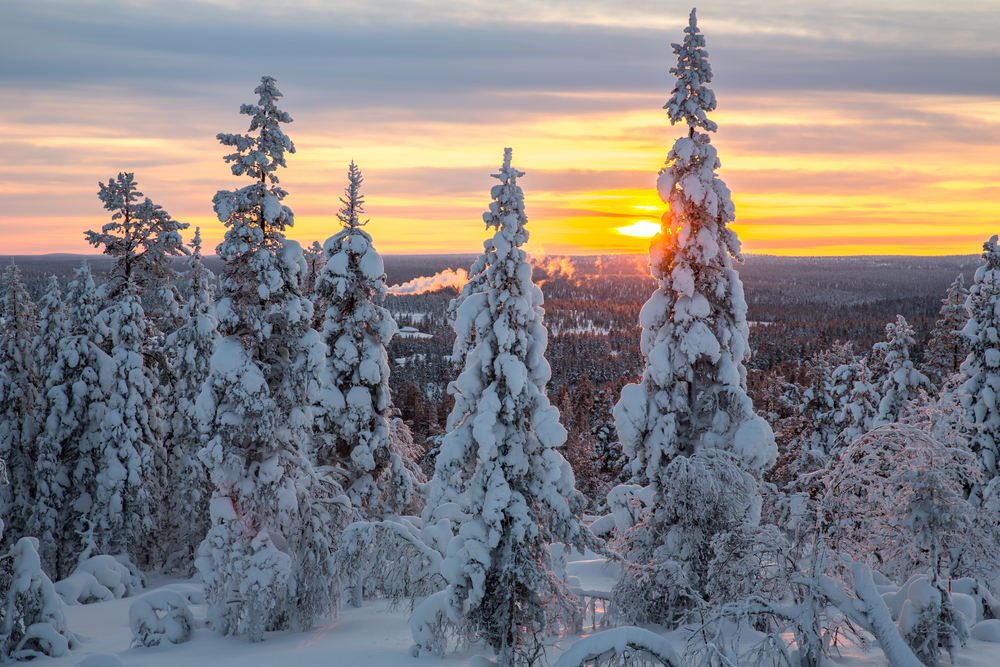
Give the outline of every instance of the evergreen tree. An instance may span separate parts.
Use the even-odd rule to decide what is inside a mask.
[[[746,371],[742,363],[749,357],[747,307],[738,273],[731,267],[730,256],[741,262],[739,238],[726,226],[736,218],[728,187],[714,174],[720,163],[708,135],[695,130],[696,126],[714,130],[716,124],[704,118],[704,112],[714,109],[714,95],[702,87],[712,79],[693,10],[683,45],[672,44],[679,65],[670,71],[678,76],[678,85],[667,107],[672,124],[684,119],[690,126],[689,136],[677,139],[656,184],[661,197],[670,209],[664,216],[662,232],[653,238],[650,249],[650,269],[660,286],[641,310],[641,349],[647,361],[642,383],[627,385],[615,410],[616,425],[625,451],[630,457],[633,475],[662,495],[661,473],[675,456],[688,456],[705,447],[732,452],[745,470],[758,472],[772,465],[777,452],[769,425],[755,415],[746,390]]]
[[[879,404],[878,414],[873,423],[874,426],[900,422],[908,404],[917,398],[921,390],[930,391],[931,387],[928,378],[914,368],[914,364],[909,358],[909,346],[915,344],[913,336],[914,331],[902,315],[897,315],[896,323],[887,323],[886,330],[887,341],[874,344],[874,351],[883,355],[884,372],[877,382],[882,398]]]
[[[721,165],[708,135],[695,129],[715,130],[717,126],[704,115],[715,108],[715,95],[703,86],[713,79],[693,9],[683,44],[672,44],[678,65],[671,70],[679,80],[666,107],[672,124],[684,120],[689,126],[688,135],[676,140],[658,177],[657,189],[670,210],[663,216],[662,230],[651,242],[648,265],[659,286],[640,311],[641,349],[646,361],[642,382],[625,386],[615,410],[615,423],[635,482],[648,487],[652,508],[642,513],[623,541],[626,555],[635,565],[615,590],[613,604],[619,609],[636,608],[641,616],[670,624],[677,622],[676,608],[689,606],[696,597],[708,595],[707,571],[713,562],[712,540],[730,531],[755,530],[760,516],[760,499],[753,478],[774,464],[778,450],[769,424],[755,414],[747,390],[744,361],[749,358],[747,307],[739,275],[731,266],[730,257],[742,262],[739,239],[727,225],[736,219],[729,189],[714,173]]]
[[[547,545],[557,540],[583,547],[589,534],[578,519],[585,500],[574,488],[572,470],[556,449],[565,442],[566,432],[544,392],[551,371],[544,357],[547,335],[542,319],[542,292],[531,281],[531,268],[521,247],[528,239],[522,192],[515,179],[524,174],[511,167],[511,150],[506,148],[498,186],[493,187],[489,219],[497,228],[487,260],[488,288],[460,308],[460,325],[477,328],[475,348],[469,351],[465,370],[458,378],[455,413],[466,416],[446,435],[436,466],[433,484],[438,487],[452,485],[458,470],[475,468],[464,497],[464,510],[473,517],[462,524],[459,537],[450,544],[442,572],[448,580],[447,596],[450,616],[474,636],[484,639],[499,654],[498,665],[531,663],[543,649],[539,636],[551,627],[556,611],[566,612],[573,596],[545,566],[549,561]],[[431,502],[451,495],[435,488]]]
[[[58,277],[54,275],[49,278],[46,292],[41,299],[38,305],[38,327],[37,334],[32,344],[32,357],[34,365],[34,372],[42,384],[49,368],[54,363],[58,355],[58,348],[60,340],[66,335],[66,307],[63,301]]]
[[[985,263],[977,269],[966,303],[969,319],[962,332],[969,342],[970,353],[961,366],[962,388],[961,402],[966,412],[965,425],[971,449],[978,458],[982,478],[979,486],[973,488],[971,497],[978,502],[982,499],[983,491],[990,482],[1000,476],[1000,410],[995,397],[1000,394],[1000,340],[997,333],[1000,329],[1000,313],[997,305],[1000,301],[1000,251],[997,244],[998,237],[994,235],[984,246],[982,257]]]
[[[160,482],[154,470],[154,452],[162,447],[162,433],[152,407],[157,401],[143,362],[143,350],[146,344],[147,322],[134,286],[128,282],[119,294],[115,304],[101,314],[100,323],[106,325],[111,344],[112,373],[108,383],[105,408],[99,424],[100,438],[94,458],[96,466],[95,487],[88,519],[93,530],[85,547],[94,553],[115,555],[127,554],[132,562],[148,570],[159,564],[157,529],[161,493]]]
[[[842,365],[835,369],[832,378],[834,384],[833,394],[839,407],[836,418],[839,431],[834,444],[834,451],[838,452],[872,429],[876,419],[881,398],[873,380],[872,373],[864,357],[855,357],[851,362]]]
[[[104,297],[114,301],[131,281],[138,294],[147,300],[154,318],[161,328],[170,328],[177,313],[178,293],[171,282],[175,274],[169,265],[171,257],[189,254],[179,232],[190,225],[173,220],[168,213],[138,191],[133,173],[119,173],[117,177],[110,179],[107,185],[99,183],[99,197],[107,210],[112,211],[112,221],[104,225],[101,232],[87,231],[85,234],[89,243],[95,246],[104,246],[104,253],[115,258]]]
[[[346,471],[346,484],[351,501],[371,516],[387,511],[398,512],[409,503],[414,480],[405,472],[406,466],[391,442],[388,417],[391,404],[388,359],[386,347],[396,330],[396,323],[383,305],[386,289],[383,261],[373,245],[372,237],[362,229],[368,220],[362,221],[364,197],[359,191],[363,180],[361,171],[352,161],[348,173],[348,183],[338,217],[344,228],[324,243],[327,261],[318,281],[317,292],[328,305],[322,334],[328,353],[320,404],[319,434],[315,442],[314,460],[321,465],[334,465]]]
[[[228,229],[217,251],[225,263],[216,313],[222,338],[212,356],[210,372],[196,405],[205,443],[198,456],[209,469],[215,489],[210,503],[211,525],[195,562],[205,582],[206,595],[215,628],[224,634],[246,633],[250,642],[261,641],[265,629],[305,629],[334,610],[340,595],[333,559],[336,536],[345,521],[345,507],[333,500],[342,491],[330,482],[317,476],[303,455],[303,442],[313,426],[311,408],[318,393],[324,350],[318,334],[311,327],[312,303],[300,293],[300,283],[307,270],[299,244],[285,239],[283,231],[294,222],[292,211],[280,203],[287,193],[280,187],[276,172],[294,146],[281,127],[291,117],[276,107],[280,94],[274,78],[265,76],[255,91],[260,101],[242,106],[240,113],[251,116],[250,135],[218,134],[220,142],[237,150],[225,158],[235,175],[248,175],[254,183],[234,191],[219,191],[214,198],[215,211]]]
[[[67,294],[66,335],[58,342],[58,355],[47,371],[44,387],[36,407],[36,420],[41,430],[38,438],[35,481],[36,495],[29,518],[28,532],[39,538],[39,552],[43,560],[43,569],[58,579],[68,576],[76,566],[78,557],[89,557],[84,545],[92,547],[93,526],[88,519],[97,494],[97,473],[104,444],[101,425],[107,406],[114,370],[112,359],[99,347],[104,337],[97,331],[98,313],[96,288],[88,266],[84,263],[76,272]]]
[[[191,295],[182,312],[183,325],[167,338],[167,348],[170,352],[170,362],[177,379],[171,393],[166,411],[169,433],[166,444],[170,459],[168,468],[170,475],[167,500],[168,524],[167,569],[181,573],[192,573],[194,555],[209,527],[208,501],[211,494],[208,472],[197,456],[201,445],[195,413],[197,398],[208,375],[212,356],[216,348],[218,334],[213,302],[212,273],[202,263],[200,228],[196,228],[194,239],[191,243],[192,252],[188,261],[187,284]]]
[[[924,352],[923,370],[935,385],[943,387],[949,378],[958,372],[969,351],[968,340],[962,335],[962,331],[969,318],[965,305],[969,292],[965,285],[964,275],[959,274],[949,288],[940,311],[941,319],[937,321]]]
[[[11,484],[0,487],[0,513],[8,522],[8,542],[15,541],[25,535],[26,516],[32,505],[34,495],[35,426],[32,418],[38,385],[32,354],[32,345],[37,326],[35,307],[22,283],[18,268],[13,263],[4,271],[2,301],[0,306],[0,458],[6,461]]]

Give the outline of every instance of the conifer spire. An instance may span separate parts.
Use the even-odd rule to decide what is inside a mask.
[[[671,43],[671,48],[677,56],[677,66],[669,70],[677,79],[671,98],[664,107],[672,124],[684,121],[691,127],[692,134],[697,126],[709,131],[716,131],[718,126],[715,122],[707,118],[706,112],[716,110],[716,100],[714,92],[705,86],[713,80],[711,65],[707,60],[709,54],[703,50],[706,44],[705,39],[697,27],[696,10],[692,9],[689,18],[689,25],[683,30],[686,34],[682,44]]]

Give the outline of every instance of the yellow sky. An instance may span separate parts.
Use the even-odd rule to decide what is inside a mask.
[[[333,235],[348,163],[353,159],[362,167],[370,231],[382,253],[476,253],[487,234],[481,221],[505,146],[514,147],[514,163],[522,170],[532,252],[551,254],[643,252],[649,241],[616,231],[642,221],[658,221],[664,209],[653,186],[672,142],[687,129],[670,126],[661,108],[669,94],[670,40],[679,40],[688,12],[637,2],[625,22],[615,6],[601,1],[549,2],[534,20],[513,24],[509,50],[501,57],[488,37],[496,33],[486,3],[470,3],[464,10],[426,0],[436,13],[398,12],[396,0],[373,4],[295,4],[267,19],[276,32],[287,31],[284,55],[260,64],[228,58],[203,26],[251,20],[224,3],[194,3],[202,18],[177,18],[166,2],[141,5],[99,0],[76,17],[73,4],[44,1],[60,11],[44,14],[37,4],[19,0],[10,5],[7,40],[0,40],[0,57],[17,65],[0,76],[10,103],[0,109],[0,255],[93,251],[82,235],[109,220],[96,196],[97,184],[122,171],[134,171],[141,190],[179,220],[201,227],[207,253],[220,241],[225,229],[210,210],[213,192],[247,184],[230,175],[215,133],[245,131],[247,118],[236,113],[263,73],[276,75],[285,97],[280,106],[296,120],[285,129],[299,149],[280,176],[297,221],[289,236],[307,244]],[[1000,100],[995,79],[979,75],[997,61],[996,14],[986,3],[960,21],[931,2],[915,13],[875,0],[871,22],[859,21],[858,3],[812,11],[796,3],[714,0],[698,11],[716,73],[719,173],[733,193],[744,251],[788,255],[979,253],[983,241],[1000,230]],[[962,68],[934,55],[968,43]],[[163,30],[162,39],[131,29],[153,16]],[[107,35],[147,35],[110,42]],[[338,40],[328,37],[353,17]]]

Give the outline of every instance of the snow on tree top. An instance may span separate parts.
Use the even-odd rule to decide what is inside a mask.
[[[672,97],[663,108],[667,111],[672,124],[683,121],[693,128],[700,127],[708,131],[717,131],[717,123],[708,119],[705,112],[716,110],[716,100],[714,92],[705,86],[712,81],[713,75],[711,67],[707,60],[709,54],[703,50],[706,44],[705,39],[697,27],[696,10],[692,9],[689,19],[689,25],[683,30],[686,34],[682,45],[674,43],[670,45],[677,58],[677,66],[668,71],[679,79],[672,92]]]

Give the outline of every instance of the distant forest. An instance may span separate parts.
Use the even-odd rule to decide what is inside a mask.
[[[885,339],[885,325],[902,314],[915,330],[916,345],[909,350],[918,368],[949,284],[962,273],[968,286],[981,260],[978,255],[935,257],[886,256],[805,258],[748,255],[739,269],[749,310],[752,357],[747,366],[749,390],[756,406],[769,405],[774,399],[766,394],[784,383],[806,384],[804,361],[838,341],[852,341],[857,354],[869,353],[874,344]],[[615,437],[611,412],[623,384],[639,380],[645,364],[640,349],[639,311],[655,288],[644,254],[533,258],[533,279],[545,292],[545,323],[549,332],[547,358],[551,366],[550,400],[562,410],[563,423],[571,433],[565,450],[580,479],[593,476],[579,467],[607,465],[593,456],[606,457],[608,450],[597,442]],[[445,389],[457,375],[449,359],[455,335],[447,320],[447,303],[458,294],[453,288],[424,293],[388,296],[385,304],[401,327],[412,326],[431,338],[394,337],[388,348],[394,403],[411,427],[415,441],[431,448],[443,431],[453,402]],[[476,255],[384,255],[387,284],[392,285],[449,270],[468,268]],[[0,256],[3,265],[15,260],[34,299],[41,298],[47,276],[55,274],[67,282],[84,255]],[[86,257],[97,279],[112,266],[110,257]],[[208,256],[205,265],[218,274],[222,266],[217,257]],[[598,489],[584,490],[590,498]],[[423,465],[432,466],[432,456]]]

